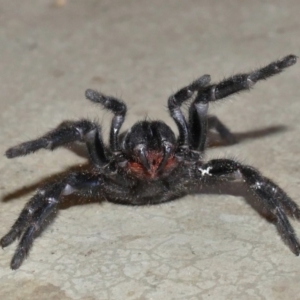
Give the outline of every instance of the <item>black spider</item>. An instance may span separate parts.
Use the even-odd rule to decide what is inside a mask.
[[[21,238],[11,262],[11,269],[19,268],[45,221],[57,208],[63,196],[78,193],[85,195],[101,196],[111,202],[135,205],[156,204],[172,200],[188,194],[200,192],[203,185],[214,183],[219,180],[227,181],[234,179],[244,182],[260,202],[263,207],[274,219],[278,230],[294,254],[300,255],[300,244],[286,215],[300,220],[300,210],[296,203],[277,185],[254,168],[229,159],[215,159],[204,163],[203,156],[209,127],[216,129],[224,140],[234,144],[235,139],[228,129],[216,118],[207,115],[209,102],[218,100],[238,92],[250,89],[256,82],[280,73],[284,69],[296,63],[296,56],[290,55],[248,74],[239,74],[224,80],[217,84],[210,84],[210,75],[205,75],[178,91],[168,99],[168,109],[179,130],[179,136],[175,137],[171,129],[162,121],[143,121],[136,123],[126,134],[118,136],[126,114],[126,106],[121,100],[90,90],[86,90],[86,97],[93,102],[98,103],[114,113],[110,133],[109,146],[104,145],[99,124],[85,119],[77,121],[67,121],[38,139],[23,143],[7,150],[6,157],[11,158],[28,154],[43,148],[52,150],[68,143],[79,141],[86,144],[92,166],[92,171],[71,172],[62,179],[45,184],[28,202],[9,232],[1,240],[1,247],[7,247],[17,238]],[[187,122],[180,108],[183,103],[192,98]]]

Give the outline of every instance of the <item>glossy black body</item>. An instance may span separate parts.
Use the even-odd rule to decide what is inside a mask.
[[[206,74],[169,97],[168,104],[170,115],[177,125],[179,133],[178,138],[163,121],[143,121],[136,123],[125,135],[119,135],[120,129],[125,119],[127,109],[125,103],[118,99],[104,95],[93,90],[86,90],[86,98],[103,106],[114,114],[111,126],[109,145],[104,145],[100,125],[85,119],[77,121],[66,121],[58,127],[39,138],[8,149],[5,155],[10,158],[29,154],[43,148],[52,150],[66,144],[79,141],[86,144],[92,169],[88,172],[72,172],[65,177],[47,184],[38,191],[27,204],[10,230],[1,240],[2,247],[6,247],[19,237],[20,239],[17,249],[11,263],[13,269],[19,268],[43,225],[47,219],[57,208],[64,196],[77,193],[83,196],[90,195],[116,203],[135,205],[156,204],[176,199],[188,194],[200,192],[204,185],[212,184],[219,180],[224,181],[236,180],[244,182],[247,187],[256,197],[262,206],[273,218],[278,230],[290,248],[298,256],[300,252],[300,245],[293,228],[289,222],[288,216],[300,220],[300,210],[296,203],[277,185],[254,168],[229,159],[216,159],[206,162],[203,159],[208,129],[215,129],[226,142],[232,144],[237,141],[226,127],[214,116],[208,116],[208,107],[210,102],[218,100],[238,92],[250,89],[256,82],[278,74],[284,69],[296,63],[296,56],[289,55],[262,68],[249,73],[235,75],[216,84],[210,84],[210,76]],[[181,110],[181,105],[191,99],[187,121]]]

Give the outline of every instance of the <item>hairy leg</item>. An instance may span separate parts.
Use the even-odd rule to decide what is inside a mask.
[[[103,105],[107,109],[114,113],[114,117],[112,121],[110,133],[110,148],[113,153],[117,153],[120,152],[119,137],[119,132],[122,125],[124,121],[127,110],[125,103],[121,100],[113,97],[104,95],[94,90],[88,89],[85,93],[87,99],[95,103],[99,103]]]
[[[9,158],[12,158],[29,154],[41,149],[46,149],[53,150],[66,144],[78,141],[81,142],[85,142],[87,146],[90,158],[94,165],[103,166],[108,162],[105,152],[104,144],[102,138],[99,125],[88,120],[83,119],[78,121],[68,121],[64,122],[55,129],[49,132],[37,139],[22,143],[7,150],[5,155]]]
[[[201,180],[209,182],[218,179],[227,180],[233,177],[243,181],[249,189],[259,200],[262,205],[269,213],[275,217],[276,221],[275,223],[278,230],[282,237],[289,246],[293,253],[298,256],[300,253],[300,244],[295,232],[288,219],[287,216],[289,216],[300,221],[300,210],[297,204],[277,185],[274,182],[260,174],[260,172],[251,166],[244,165],[233,160],[225,159],[215,159],[203,164],[199,164],[198,169],[198,174]]]
[[[190,108],[189,113],[189,122],[191,141],[192,148],[199,151],[204,151],[207,135],[207,121],[208,103],[222,99],[228,96],[242,91],[249,90],[254,86],[256,82],[266,79],[280,73],[285,69],[295,64],[298,58],[294,55],[289,55],[280,60],[275,61],[264,67],[249,73],[238,74],[226,79],[216,84],[212,84],[205,87],[200,90]]]
[[[209,84],[210,80],[210,75],[204,75],[186,87],[182,88],[173,95],[170,96],[168,102],[168,106],[171,116],[174,120],[177,125],[179,132],[179,138],[178,140],[179,146],[188,147],[190,143],[189,131],[187,123],[183,114],[180,107],[183,103],[191,98],[193,94],[201,89],[205,86]]]
[[[4,247],[8,246],[18,238],[21,238],[19,244],[11,262],[11,269],[18,269],[29,252],[34,240],[38,235],[45,222],[50,215],[56,211],[62,197],[79,191],[91,190],[97,187],[97,192],[101,192],[103,181],[100,176],[97,177],[92,174],[88,174],[72,173],[63,180],[47,184],[34,195],[26,205],[13,225],[10,230],[0,241],[1,246]]]

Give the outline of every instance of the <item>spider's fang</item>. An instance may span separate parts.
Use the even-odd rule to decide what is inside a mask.
[[[163,158],[157,170],[158,173],[160,173],[165,167],[170,158],[173,151],[173,149],[172,144],[165,142],[164,143],[163,148],[164,146]]]
[[[145,148],[141,145],[140,145],[136,147],[136,150],[138,154],[138,157],[143,166],[148,170],[146,171],[150,171],[151,169],[150,165],[148,161]]]

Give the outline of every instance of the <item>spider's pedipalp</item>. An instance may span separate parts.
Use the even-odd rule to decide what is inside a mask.
[[[87,89],[85,93],[86,98],[95,103],[98,103],[102,105],[107,109],[114,113],[114,117],[112,121],[110,133],[110,147],[112,152],[116,153],[120,152],[119,139],[118,135],[121,127],[124,121],[127,110],[126,104],[122,100],[109,96],[104,95],[96,91],[91,89]]]

